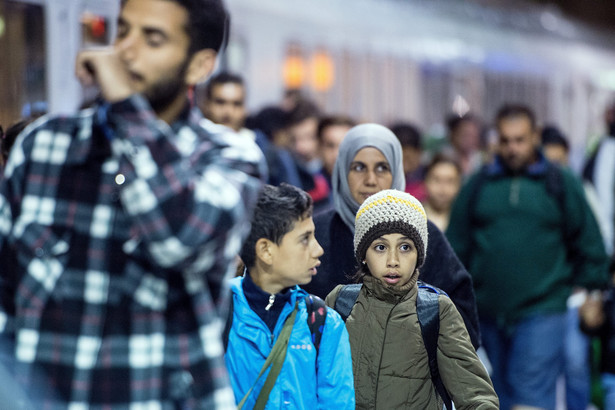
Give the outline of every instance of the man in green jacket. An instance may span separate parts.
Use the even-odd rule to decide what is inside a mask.
[[[606,256],[597,224],[585,199],[581,185],[571,173],[548,162],[538,149],[539,143],[534,114],[528,107],[508,105],[501,108],[496,117],[496,125],[499,136],[499,151],[496,157],[464,185],[453,207],[447,235],[454,249],[473,277],[484,347],[493,368],[492,378],[502,409],[517,408],[555,409],[555,384],[563,362],[563,344],[566,322],[566,301],[574,285],[590,289],[605,287],[608,280]]]

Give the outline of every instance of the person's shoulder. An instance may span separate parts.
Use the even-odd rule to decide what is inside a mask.
[[[456,306],[448,295],[444,294],[438,294],[438,301],[440,313],[440,318],[450,317],[452,315],[461,319],[461,316]]]
[[[22,150],[25,158],[30,158],[30,152],[36,149],[35,147],[41,145],[44,151],[50,149],[49,145],[53,142],[55,152],[61,149],[68,149],[68,146],[75,140],[83,140],[91,138],[94,112],[92,109],[86,109],[70,115],[62,114],[48,114],[40,117],[34,120],[25,127],[18,135],[13,146],[12,151]],[[58,156],[49,156],[49,159],[59,157]]]
[[[244,278],[240,276],[232,278],[228,282],[228,284],[229,288],[233,294],[241,294],[242,292],[242,283],[244,279]]]

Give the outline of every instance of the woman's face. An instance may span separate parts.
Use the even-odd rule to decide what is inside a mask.
[[[350,191],[353,198],[358,204],[362,204],[366,198],[382,190],[392,188],[393,177],[390,166],[382,152],[376,148],[372,147],[365,147],[358,151],[351,163],[347,178]]]

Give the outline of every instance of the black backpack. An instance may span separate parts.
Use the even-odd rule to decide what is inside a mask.
[[[307,323],[310,330],[312,342],[315,347],[317,355],[318,355],[327,313],[327,308],[325,303],[322,299],[315,295],[309,294],[305,299],[307,311]],[[233,306],[232,297],[227,318],[222,336],[225,350],[228,344],[230,331],[232,324],[234,310]]]
[[[449,296],[442,290],[418,280],[417,309],[417,314],[421,330],[422,337],[428,356],[428,360],[431,378],[436,390],[442,399],[445,405],[448,410],[452,409],[452,401],[444,385],[440,376],[437,360],[437,347],[440,321],[438,296],[441,295]],[[340,315],[344,321],[348,318],[357,299],[363,284],[350,284],[342,287],[335,302],[334,308]]]

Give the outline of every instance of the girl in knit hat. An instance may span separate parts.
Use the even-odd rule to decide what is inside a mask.
[[[435,337],[437,347],[425,345],[417,314],[418,270],[424,262],[428,243],[427,219],[421,203],[409,194],[395,190],[384,190],[367,198],[357,212],[355,222],[354,251],[360,266],[357,276],[363,284],[350,312],[339,312],[348,319],[346,323],[350,338],[357,409],[442,409],[443,401],[433,381],[426,348],[433,347],[442,384],[458,409],[498,409],[498,400],[488,375],[476,354],[462,319],[454,305],[444,293],[437,295],[437,304],[439,312],[439,330]],[[326,304],[339,310],[336,300],[346,285],[339,285],[327,297]]]

